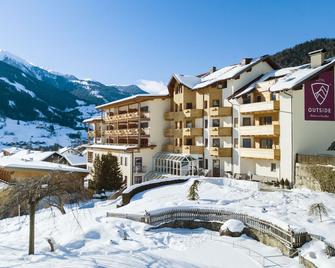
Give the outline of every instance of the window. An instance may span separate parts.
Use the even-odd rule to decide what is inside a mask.
[[[179,111],[182,111],[183,107],[182,109],[182,104],[179,104]]]
[[[219,148],[220,146],[220,139],[216,138],[214,139],[212,139],[212,146],[215,147]]]
[[[238,138],[234,138],[234,148],[238,148]]]
[[[142,183],[142,176],[134,176],[134,178],[135,184]]]
[[[204,101],[204,109],[207,109],[208,107],[208,101]]]
[[[124,160],[124,165],[127,166],[128,164],[128,157],[125,157]]]
[[[198,160],[199,166],[199,168],[204,168],[204,162],[202,157],[201,156]]]
[[[178,146],[178,139],[175,139],[175,146]]]
[[[140,128],[148,128],[149,127],[149,123],[147,122],[141,122],[140,124]]]
[[[179,111],[178,110],[178,104],[175,104],[175,112]]]
[[[245,148],[251,148],[251,139],[249,138],[244,138],[242,141],[242,147]]]
[[[237,128],[238,126],[238,119],[236,116],[234,119],[234,127]]]
[[[271,172],[275,172],[276,170],[276,163],[271,163]]]
[[[208,159],[205,159],[205,169],[208,169]]]
[[[212,122],[212,127],[219,127],[220,125],[220,119],[213,119]]]
[[[272,101],[275,101],[276,99],[276,94],[273,92],[272,91],[270,97]]]
[[[262,97],[263,96],[260,95],[256,96],[256,102],[262,102]]]
[[[192,139],[187,139],[185,140],[186,144],[185,145],[191,146],[192,144]]]
[[[272,116],[262,116],[264,117],[260,117],[259,120],[259,124],[262,125],[271,125],[272,123]]]
[[[205,119],[205,128],[208,128],[208,121],[209,120]]]
[[[149,112],[149,110],[148,106],[144,106],[140,108],[141,113],[142,112],[146,112],[145,113]]]
[[[192,128],[192,121],[186,121],[185,125],[187,129],[188,128]]]
[[[186,103],[186,109],[192,109],[192,103]]]
[[[208,138],[205,138],[205,147],[208,147]]]
[[[260,142],[260,148],[265,149],[272,149],[273,143],[272,139],[261,139]]]
[[[249,117],[244,117],[242,120],[242,125],[245,126],[251,126],[251,118]]]
[[[120,157],[120,165],[123,165],[123,157]]]
[[[248,96],[243,96],[242,99],[242,103],[245,104],[251,103],[251,99],[250,95],[246,95]]]
[[[220,107],[220,100],[213,100],[212,103],[212,107]]]
[[[93,161],[93,152],[88,152],[87,155],[87,161],[90,163],[94,162]]]

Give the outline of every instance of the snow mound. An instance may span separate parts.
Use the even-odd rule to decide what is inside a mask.
[[[244,223],[238,220],[233,219],[229,219],[221,226],[220,231],[221,232],[229,230],[230,232],[237,233],[242,233],[245,227]]]

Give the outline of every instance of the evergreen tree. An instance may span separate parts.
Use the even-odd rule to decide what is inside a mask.
[[[188,195],[188,199],[191,200],[197,200],[199,199],[198,188],[198,187],[200,183],[200,181],[196,180],[194,180],[193,184],[190,186]]]
[[[110,154],[106,154],[108,155],[102,155],[101,158],[98,155],[95,159],[94,164],[93,178],[96,184],[96,190],[101,191],[102,189],[109,190],[119,190],[122,184],[122,176],[118,162],[116,157]]]

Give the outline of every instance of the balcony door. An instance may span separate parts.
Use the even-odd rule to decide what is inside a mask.
[[[213,177],[220,177],[220,160],[216,159],[213,159]]]

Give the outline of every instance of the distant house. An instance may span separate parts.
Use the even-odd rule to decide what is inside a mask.
[[[41,177],[53,172],[57,172],[72,173],[75,178],[79,178],[83,180],[87,176],[88,172],[86,169],[79,168],[61,164],[44,161],[39,160],[27,159],[20,159],[9,156],[0,158],[0,168],[10,173],[11,174],[10,179],[6,178],[0,178],[7,181],[12,179],[21,180],[37,177]]]

